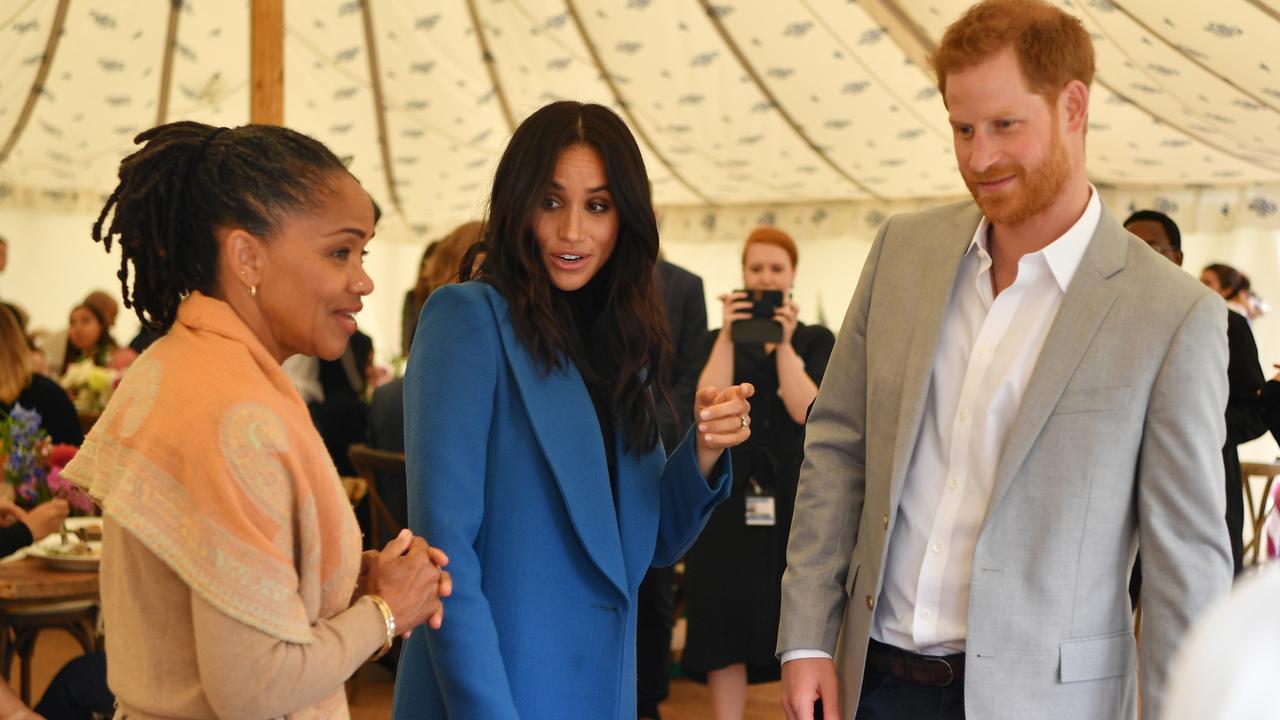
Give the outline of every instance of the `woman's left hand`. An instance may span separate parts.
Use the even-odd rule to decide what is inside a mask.
[[[750,406],[748,399],[754,395],[754,387],[748,382],[721,390],[713,387],[702,388],[695,397],[695,416],[697,439],[696,447],[698,464],[704,476],[708,476],[725,449],[739,445],[750,436]]]
[[[775,309],[774,317],[774,321],[779,323],[782,328],[782,338],[780,344],[787,345],[791,344],[793,335],[797,325],[799,308],[793,300],[787,299],[783,304]]]

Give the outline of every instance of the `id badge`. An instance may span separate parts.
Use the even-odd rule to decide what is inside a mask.
[[[776,526],[776,505],[775,498],[770,495],[747,495],[746,500],[746,509],[745,520],[747,526]]]

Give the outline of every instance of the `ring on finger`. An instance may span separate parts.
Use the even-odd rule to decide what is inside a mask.
[[[745,415],[740,415],[740,426],[743,430],[749,426],[749,418]]]

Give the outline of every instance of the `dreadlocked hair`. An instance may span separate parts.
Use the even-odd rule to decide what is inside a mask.
[[[271,236],[281,216],[315,208],[337,172],[347,172],[342,162],[323,144],[301,133],[279,126],[251,125],[221,129],[189,120],[157,126],[138,135],[133,142],[143,146],[120,162],[119,180],[93,227],[91,236],[109,252],[114,240],[121,248],[120,278],[124,302],[148,328],[164,334],[174,323],[181,300],[195,290],[210,294],[217,285],[218,249],[215,232],[221,228],[241,228],[263,239]]]

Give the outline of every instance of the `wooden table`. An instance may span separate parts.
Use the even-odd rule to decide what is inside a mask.
[[[95,629],[99,588],[99,580],[97,571],[72,571],[48,568],[39,558],[28,557],[20,560],[0,564],[0,675],[8,679],[13,658],[17,656],[21,663],[20,695],[24,703],[31,705],[30,690],[31,658],[38,633],[43,629],[60,628],[72,635],[87,653],[96,649]]]
[[[12,607],[36,603],[59,602],[74,600],[97,599],[99,586],[97,571],[84,572],[53,569],[46,566],[42,560],[32,557],[27,557],[20,560],[0,564],[0,606]]]

